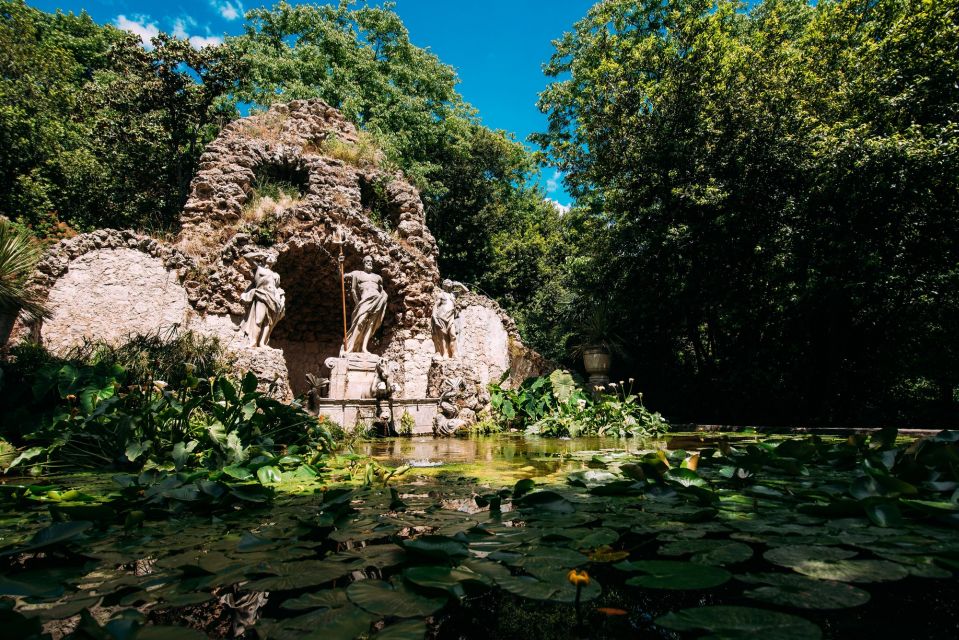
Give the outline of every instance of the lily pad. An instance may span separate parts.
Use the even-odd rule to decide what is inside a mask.
[[[376,615],[385,615],[407,618],[424,617],[439,611],[448,601],[447,596],[433,597],[421,595],[404,587],[395,587],[389,583],[378,580],[362,580],[352,583],[347,589],[348,598],[355,604],[365,610]]]
[[[731,564],[747,560],[752,557],[753,551],[750,546],[741,542],[709,539],[705,540],[685,540],[672,542],[661,547],[658,552],[660,555],[671,556],[678,556],[692,553],[690,560],[699,564],[722,565]]]
[[[767,585],[743,592],[748,597],[774,604],[807,609],[841,609],[859,606],[866,603],[870,598],[869,593],[852,585],[833,581],[815,579],[793,574],[777,573],[750,574],[736,577],[743,582],[761,583]]]
[[[426,636],[427,626],[424,620],[404,620],[388,626],[372,637],[382,640],[421,640]]]
[[[734,606],[722,606],[718,605],[686,609],[666,614],[656,619],[657,624],[676,631],[689,631],[704,630],[709,632],[712,638],[732,639],[739,638],[774,640],[818,640],[822,635],[820,630],[815,624],[796,616],[757,608]]]
[[[435,559],[448,561],[455,558],[466,558],[470,553],[465,543],[446,536],[426,535],[414,539],[401,542],[404,549],[413,553]]]
[[[808,545],[785,545],[767,551],[764,555],[765,559],[774,564],[792,568],[810,561],[833,561],[844,560],[855,556],[856,552],[835,547]]]
[[[882,560],[852,560],[827,561],[811,560],[792,567],[795,571],[817,579],[864,583],[895,581],[906,577],[909,573],[904,566],[896,563]]]
[[[675,590],[700,589],[706,589],[718,586],[728,581],[733,576],[723,568],[689,562],[665,560],[650,560],[644,561],[624,562],[614,565],[615,568],[626,571],[642,571],[645,575],[632,577],[627,580],[625,584],[647,588]]]

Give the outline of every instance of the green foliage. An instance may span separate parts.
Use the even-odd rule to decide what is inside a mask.
[[[568,286],[587,299],[609,295],[633,357],[647,371],[641,385],[689,417],[775,421],[854,421],[945,418],[955,412],[957,326],[959,322],[959,248],[953,218],[959,204],[959,133],[956,129],[959,31],[954,3],[902,0],[806,2],[802,0],[770,0],[746,5],[735,0],[617,0],[597,4],[559,41],[545,72],[555,79],[539,99],[549,130],[534,137],[578,200],[569,223],[579,226],[583,258],[570,268]]]
[[[249,72],[241,76],[236,97],[262,107],[299,98],[321,97],[362,128],[360,143],[353,145],[329,138],[316,149],[355,165],[397,166],[420,188],[429,228],[439,244],[441,270],[446,276],[475,285],[501,301],[515,315],[528,340],[550,355],[558,355],[550,318],[561,287],[562,265],[571,251],[566,227],[553,206],[544,202],[541,190],[528,188],[538,170],[531,154],[508,134],[483,127],[472,108],[456,93],[456,72],[428,50],[412,45],[407,29],[391,7],[354,7],[347,2],[336,5],[280,4],[250,11],[244,35],[226,40],[229,48],[240,53]],[[376,207],[369,207],[378,223],[388,228],[391,220]],[[381,161],[378,146],[386,157]]]
[[[236,112],[227,97],[240,71],[237,57],[225,47],[192,48],[188,42],[161,34],[148,52],[138,38],[109,26],[99,26],[86,14],[45,14],[17,0],[5,0],[0,3],[0,50],[5,51],[0,67],[0,136],[6,151],[0,163],[0,213],[25,224],[42,238],[62,232],[61,221],[83,230],[107,226],[169,229],[176,222],[203,146]]]
[[[529,434],[553,437],[570,437],[595,435],[621,437],[658,435],[668,431],[668,423],[660,414],[651,412],[642,404],[642,393],[634,394],[632,389],[633,379],[629,381],[630,387],[614,383],[607,389],[597,387],[590,394],[578,386],[569,372],[558,370],[547,376],[527,379],[515,390],[505,389],[496,383],[490,384],[492,409],[501,429],[520,429]]]
[[[21,310],[31,317],[40,318],[49,316],[49,312],[37,298],[26,290],[26,282],[40,258],[40,248],[29,235],[15,228],[7,219],[0,217],[0,342],[7,338],[5,323],[12,321]]]
[[[315,475],[319,454],[333,450],[332,438],[322,424],[296,405],[286,405],[257,390],[257,379],[250,373],[239,383],[218,372],[203,378],[221,366],[209,357],[214,344],[181,334],[165,346],[154,336],[137,337],[117,349],[97,348],[88,360],[52,358],[36,348],[17,348],[13,365],[6,374],[0,431],[6,439],[27,448],[8,468],[41,464],[55,467],[116,468],[138,469],[145,466],[174,470],[199,468],[222,471],[240,480],[256,477],[265,484],[277,481],[282,465],[304,466]],[[170,359],[193,355],[194,362]],[[169,375],[169,382],[158,377],[161,372]]]
[[[400,427],[398,431],[400,436],[410,436],[413,434],[415,426],[415,418],[409,412],[405,410],[400,419]]]

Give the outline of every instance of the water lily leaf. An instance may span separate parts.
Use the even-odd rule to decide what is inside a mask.
[[[535,482],[530,479],[521,479],[515,483],[512,495],[512,500],[518,500],[531,491],[535,486]]]
[[[278,591],[298,589],[320,585],[345,576],[358,568],[357,564],[350,564],[325,560],[321,561],[309,561],[285,563],[279,566],[280,575],[263,578],[244,585],[244,589],[248,591]]]
[[[0,555],[7,555],[36,549],[71,541],[77,539],[94,524],[90,521],[71,521],[52,524],[37,532],[26,547],[7,551]]]
[[[223,467],[222,471],[227,475],[238,480],[244,481],[253,479],[254,475],[247,468],[236,465]]]
[[[875,554],[889,561],[895,562],[904,566],[910,575],[927,578],[944,579],[952,577],[952,572],[945,569],[937,565],[934,558],[928,556],[916,555],[905,555],[876,551]]]
[[[206,640],[207,636],[203,633],[185,626],[174,626],[144,625],[137,630],[135,636],[135,640]]]
[[[39,572],[32,571],[20,574],[15,577],[0,575],[0,595],[9,596],[40,597],[44,598],[60,596],[65,590],[62,585]]]
[[[321,608],[336,608],[349,605],[349,600],[345,589],[327,589],[316,592],[304,594],[298,597],[286,600],[282,603],[281,608],[291,610],[301,610]]]
[[[882,527],[898,526],[902,524],[903,520],[901,513],[896,504],[891,502],[880,501],[864,504],[864,509],[868,518],[876,525]]]
[[[36,617],[46,621],[53,620],[60,620],[71,617],[96,605],[100,601],[100,596],[74,598],[53,606],[42,608],[32,609],[23,613],[29,617]]]
[[[908,575],[906,568],[899,564],[882,560],[853,560],[830,561],[810,560],[792,566],[793,570],[816,579],[864,583],[893,581],[901,579]]]
[[[623,562],[612,566],[618,569],[628,571],[642,571],[645,575],[636,576],[628,579],[625,584],[647,588],[676,590],[699,589],[707,589],[723,584],[733,576],[723,568],[689,562],[662,560],[642,561]]]
[[[426,634],[427,628],[425,621],[421,620],[404,620],[386,627],[373,637],[382,640],[423,640]]]
[[[435,559],[444,560],[451,560],[455,558],[466,558],[470,553],[465,543],[446,536],[430,535],[425,535],[414,539],[402,541],[401,546],[409,552]]]
[[[516,501],[519,506],[523,508],[531,508],[548,512],[557,513],[571,513],[575,511],[575,508],[571,502],[561,495],[555,492],[546,490],[541,490],[524,495],[522,498]]]
[[[271,484],[281,482],[281,473],[279,469],[271,465],[267,465],[257,469],[256,474],[258,480],[263,484]]]
[[[708,482],[700,476],[697,472],[687,468],[672,468],[665,472],[665,478],[686,487],[696,486],[697,487],[708,487]]]
[[[751,547],[741,542],[707,539],[702,540],[681,540],[664,545],[658,550],[659,555],[672,556],[678,556],[692,553],[691,561],[702,564],[723,565],[745,561],[752,557],[753,551]]]
[[[551,584],[543,581],[531,576],[508,576],[497,579],[497,584],[505,590],[515,595],[525,598],[536,600],[551,600],[554,594],[558,592],[560,588],[558,584]]]
[[[331,608],[322,608],[300,616],[279,621],[266,619],[261,619],[255,626],[258,636],[270,640],[330,640],[334,638],[354,638],[368,633],[372,622],[377,618],[348,601],[344,606]]]
[[[833,561],[844,560],[855,556],[856,552],[835,547],[808,545],[786,545],[766,551],[763,557],[771,563],[792,568],[812,560],[821,561]]]
[[[621,479],[617,475],[605,470],[586,469],[574,472],[567,475],[567,482],[573,485],[584,487],[588,489],[594,487],[603,485]]]
[[[511,576],[509,569],[495,562],[479,558],[469,558],[461,562],[463,566],[478,574],[483,575],[497,581],[502,578]]]
[[[687,609],[666,614],[657,618],[656,623],[664,627],[678,631],[706,630],[712,638],[732,639],[741,638],[747,639],[762,638],[769,640],[818,640],[822,635],[818,626],[802,618],[791,615],[757,608],[734,606],[707,606]]]
[[[352,583],[347,589],[348,598],[355,604],[365,610],[376,615],[387,615],[405,618],[424,617],[439,611],[448,601],[447,596],[435,597],[424,596],[402,586],[396,587],[386,582],[378,580],[363,580]]]
[[[492,580],[484,576],[465,569],[442,566],[429,565],[406,568],[403,572],[403,578],[409,582],[422,588],[446,591],[458,598],[465,596],[464,585],[470,583],[485,586],[492,585]]]
[[[859,606],[866,603],[870,598],[869,593],[849,584],[825,580],[819,580],[793,574],[774,573],[748,574],[744,576],[737,576],[737,579],[747,582],[758,582],[767,585],[743,593],[748,597],[774,604],[807,609],[841,609]]]

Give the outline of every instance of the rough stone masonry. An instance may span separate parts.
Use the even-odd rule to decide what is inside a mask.
[[[344,336],[338,256],[342,245],[346,272],[362,268],[362,257],[369,255],[388,295],[387,315],[369,350],[395,363],[402,398],[435,398],[443,377],[457,376],[472,385],[462,400],[475,415],[487,405],[486,385],[511,370],[507,385],[547,370],[550,364],[523,344],[512,320],[494,301],[472,292],[456,298],[460,337],[455,360],[439,359],[432,342],[430,316],[440,281],[437,244],[428,229],[418,191],[397,172],[385,170],[379,152],[360,154],[362,133],[321,100],[300,100],[230,123],[204,151],[181,217],[181,233],[169,243],[130,231],[100,230],[60,242],[47,253],[31,282],[31,288],[46,297],[54,317],[35,327],[18,320],[12,340],[33,336],[55,351],[63,351],[85,339],[121,340],[130,335],[174,326],[218,336],[232,355],[237,372],[254,370],[264,387],[286,401],[309,391],[306,375],[323,376],[325,359],[337,355]],[[249,285],[256,266],[250,256],[271,256],[286,296],[285,317],[276,325],[267,347],[250,348],[239,330],[247,307],[240,297]],[[336,243],[335,231],[345,236],[341,245]]]

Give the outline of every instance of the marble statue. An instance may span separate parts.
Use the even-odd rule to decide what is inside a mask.
[[[371,385],[370,393],[370,397],[379,400],[394,398],[401,390],[401,386],[393,378],[395,369],[395,365],[391,362],[385,359],[381,358],[377,364],[375,369],[376,377]]]
[[[436,352],[443,358],[452,358],[456,357],[457,333],[455,310],[455,292],[467,293],[468,289],[460,283],[447,279],[442,282],[442,287],[436,299],[432,315],[432,335]]]
[[[444,379],[440,389],[439,411],[433,420],[433,431],[435,436],[450,436],[467,427],[467,422],[459,416],[460,412],[459,401],[461,395],[466,389],[466,385],[462,378],[458,377]]]
[[[280,276],[270,268],[275,264],[275,257],[269,255],[265,260],[265,264],[258,265],[254,274],[252,282],[248,288],[241,296],[241,300],[251,303],[243,327],[244,332],[248,338],[250,347],[263,347],[267,346],[274,327],[284,315],[285,307],[285,291],[279,287]]]
[[[364,271],[355,270],[345,275],[351,282],[351,291],[354,307],[351,318],[351,323],[347,333],[345,352],[350,353],[368,353],[368,343],[371,337],[380,327],[385,316],[387,301],[387,294],[383,286],[383,281],[380,275],[372,273],[373,261],[369,255],[363,258]]]

